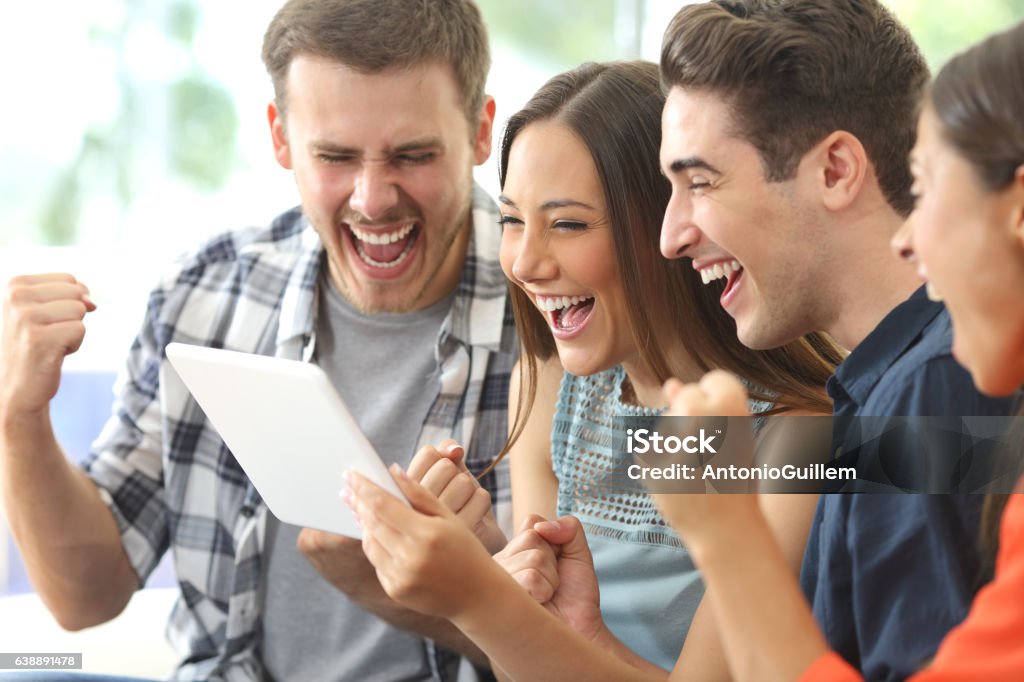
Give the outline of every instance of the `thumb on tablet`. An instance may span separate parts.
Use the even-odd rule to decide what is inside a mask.
[[[453,513],[438,499],[419,483],[411,479],[398,463],[389,466],[389,471],[401,491],[411,504],[414,509],[429,516],[452,517]]]

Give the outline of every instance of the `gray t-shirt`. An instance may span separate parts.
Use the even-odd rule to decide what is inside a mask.
[[[393,627],[355,605],[342,593],[326,582],[295,548],[300,527],[282,523],[268,513],[261,657],[274,680],[361,680],[430,680],[431,675],[423,640]],[[453,295],[426,309],[405,314],[364,315],[356,311],[326,279],[322,284],[317,328],[316,363],[324,370],[385,463],[408,464],[414,454],[422,424],[440,389],[438,364],[435,355],[437,336],[454,299]]]

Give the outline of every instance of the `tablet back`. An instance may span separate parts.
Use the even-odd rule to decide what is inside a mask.
[[[171,342],[166,348],[167,358],[275,516],[284,522],[359,538],[362,532],[346,504],[338,497],[345,484],[341,476],[345,470],[355,470],[404,501],[391,476],[322,370],[314,364]]]

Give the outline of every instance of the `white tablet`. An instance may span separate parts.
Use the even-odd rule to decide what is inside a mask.
[[[360,527],[338,493],[346,486],[341,475],[347,470],[354,470],[405,501],[389,472],[331,384],[324,372],[314,364],[171,342],[166,348],[166,356],[274,515],[284,522],[358,538],[362,536]]]

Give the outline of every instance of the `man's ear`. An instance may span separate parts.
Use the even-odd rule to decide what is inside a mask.
[[[477,129],[474,136],[473,143],[475,165],[481,165],[489,158],[492,150],[492,144],[493,124],[496,112],[496,106],[494,98],[488,95],[485,99],[480,116]]]
[[[849,207],[860,194],[867,179],[870,169],[870,163],[863,145],[857,137],[847,131],[834,131],[809,152],[804,161],[810,161],[815,173],[817,186],[824,204],[829,210],[840,211]]]
[[[273,100],[268,105],[267,114],[270,130],[274,154],[275,158],[282,167],[288,170],[292,170],[292,161],[290,149],[285,128],[285,122],[283,113],[281,113]]]

